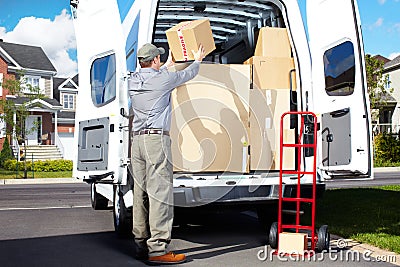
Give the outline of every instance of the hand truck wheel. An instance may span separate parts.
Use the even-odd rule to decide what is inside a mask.
[[[316,246],[317,251],[321,252],[323,251],[327,251],[329,250],[330,242],[330,234],[328,230],[328,225],[322,225],[319,229],[319,230],[317,234],[318,238]]]

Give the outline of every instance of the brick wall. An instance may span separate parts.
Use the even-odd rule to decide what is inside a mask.
[[[14,74],[12,74],[8,73],[8,66],[7,64],[1,56],[0,59],[0,73],[3,73],[3,81],[6,79],[11,79],[15,77]],[[4,86],[0,87],[2,91],[1,98],[5,98],[7,94],[9,94],[8,90],[7,90],[2,87]],[[2,150],[4,141],[4,138],[0,138],[0,151]]]
[[[0,73],[3,73],[3,82],[6,79],[11,79],[15,77],[15,75],[13,74],[8,73],[8,66],[6,62],[4,61],[2,57],[0,57]],[[2,96],[3,98],[8,94],[8,90],[7,90],[3,88],[3,92]]]
[[[71,133],[69,132],[73,133],[74,131],[74,124],[64,124],[62,125],[58,125],[58,132],[63,133]]]

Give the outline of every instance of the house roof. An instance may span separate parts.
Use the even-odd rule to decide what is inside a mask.
[[[28,69],[56,72],[57,71],[41,47],[32,46],[19,44],[9,43],[0,40],[0,46],[11,58],[13,60],[19,65],[23,68]]]
[[[44,99],[40,99],[40,101],[46,102],[49,107],[60,109],[59,108],[63,106],[55,99],[49,98],[42,98]],[[20,105],[25,103],[31,101],[28,97],[11,97],[7,99],[9,99],[13,101],[16,105]]]
[[[400,55],[398,56],[392,60],[385,64],[384,65],[384,69],[386,70],[394,68],[400,68]]]
[[[59,87],[64,81],[65,83],[66,78],[62,78],[54,77],[53,80],[53,97],[59,101],[60,101],[60,94]]]
[[[53,80],[53,97],[59,101],[60,102],[61,102],[60,97],[60,91],[74,91],[76,92],[78,88],[78,83],[77,85],[78,79],[78,74],[77,74],[73,77],[68,78],[54,77]]]
[[[76,74],[72,79],[74,83],[78,86],[79,86],[79,74]]]
[[[379,61],[383,62],[385,64],[391,60],[383,56],[379,55],[375,55],[374,57],[373,55],[373,58],[378,60]]]
[[[73,119],[71,120],[75,119],[75,112],[67,111],[62,111],[57,114],[58,118],[63,119]]]

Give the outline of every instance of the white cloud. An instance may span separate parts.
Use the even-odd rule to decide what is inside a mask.
[[[42,47],[44,51],[54,66],[57,70],[57,76],[62,77],[69,77],[75,75],[77,72],[77,62],[71,59],[68,54],[68,51],[76,49],[76,45],[74,29],[71,14],[70,16],[65,9],[52,20],[48,19],[31,17],[25,17],[21,19],[12,32],[6,32],[4,28],[0,27],[0,38],[3,38],[5,42],[10,42],[29,45],[38,46]]]
[[[397,57],[400,56],[400,52],[394,52],[396,53],[391,53],[388,58],[392,60]]]
[[[379,27],[383,25],[384,19],[382,18],[378,18],[378,19],[374,24],[373,26],[375,27]]]
[[[400,23],[397,23],[393,25],[393,27],[395,30],[396,31],[400,33]]]
[[[378,0],[378,3],[382,5],[385,4],[386,0]]]
[[[6,28],[2,27],[0,27],[0,38],[3,38],[6,33]]]

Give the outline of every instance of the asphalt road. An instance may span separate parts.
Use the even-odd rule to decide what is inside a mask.
[[[90,192],[87,184],[46,184],[44,185],[0,185],[0,266],[122,266],[146,266],[141,262],[137,261],[132,257],[133,245],[131,240],[118,238],[113,231],[112,210],[93,211],[89,205]],[[188,257],[188,262],[181,266],[345,266],[394,266],[388,263],[374,262],[375,259],[361,255],[359,260],[346,250],[338,250],[335,246],[330,254],[319,254],[316,258],[295,260],[286,257],[270,256],[271,249],[266,245],[266,235],[259,225],[255,212],[242,212],[220,211],[207,214],[191,214],[188,225],[184,227],[174,227],[171,247],[174,251],[185,253]],[[390,180],[391,175],[387,174]]]

